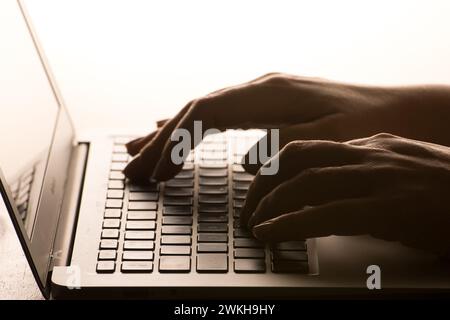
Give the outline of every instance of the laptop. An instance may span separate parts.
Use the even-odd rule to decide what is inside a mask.
[[[261,130],[229,131],[207,137],[186,159],[183,169],[175,178],[163,183],[149,182],[144,185],[133,184],[124,177],[122,170],[130,160],[124,144],[135,137],[133,133],[122,135],[107,132],[94,135],[76,134],[69,115],[22,2],[3,1],[0,13],[6,44],[1,52],[0,93],[0,168],[1,194],[37,283],[46,298],[122,297],[157,298],[233,298],[318,297],[360,295],[391,292],[413,293],[445,291],[450,287],[450,267],[435,256],[393,243],[366,237],[331,237],[267,244],[254,239],[250,232],[239,225],[239,212],[253,177],[244,171],[239,162],[250,146],[265,134]]]

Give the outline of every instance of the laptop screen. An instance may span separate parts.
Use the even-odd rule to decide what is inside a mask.
[[[24,20],[19,7],[15,1],[2,1],[0,13],[0,28],[1,38],[3,42],[0,63],[0,108],[1,112],[0,121],[0,167],[9,186],[28,237],[32,238],[36,218],[36,214],[48,156],[58,111],[58,104]]]

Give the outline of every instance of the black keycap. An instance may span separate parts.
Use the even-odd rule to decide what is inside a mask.
[[[166,187],[164,190],[164,195],[167,196],[184,196],[189,197],[193,196],[193,188],[174,188]]]
[[[119,230],[117,229],[105,229],[102,231],[101,238],[104,239],[118,239],[119,237]]]
[[[135,220],[137,221],[127,221],[126,224],[126,230],[155,230],[156,225],[155,221],[139,221]]]
[[[197,252],[202,253],[227,253],[228,251],[228,245],[225,243],[199,243],[197,246]]]
[[[117,254],[116,250],[100,250],[98,255],[98,259],[101,260],[116,260],[117,256]]]
[[[165,235],[161,237],[161,244],[164,245],[190,245],[191,243],[191,236],[181,235],[176,235],[172,236],[168,235]]]
[[[183,170],[177,174],[174,178],[175,179],[193,179],[194,177],[194,171],[192,170]]]
[[[235,199],[233,202],[233,207],[236,208],[242,208],[244,204],[245,200],[241,199]]]
[[[199,184],[203,186],[224,186],[228,184],[228,182],[227,178],[210,178],[200,177],[199,180]]]
[[[233,181],[240,182],[251,182],[254,178],[254,176],[248,173],[234,173],[233,176]]]
[[[164,216],[162,222],[163,225],[192,225],[193,221],[192,217],[188,216]]]
[[[200,204],[198,207],[198,212],[203,213],[227,213],[228,211],[228,206],[226,205],[220,205],[204,204]]]
[[[199,189],[199,194],[203,194],[216,195],[224,195],[228,194],[228,187],[226,186],[200,186]]]
[[[153,268],[153,262],[149,261],[123,261],[121,267],[121,271],[124,273],[131,273],[135,272],[137,273],[152,272]]]
[[[170,246],[161,246],[160,249],[160,255],[191,255],[191,247],[189,246],[174,246],[168,245]]]
[[[129,184],[129,188],[131,192],[155,192],[159,190],[159,185],[156,183],[149,183],[147,184],[143,184],[139,185],[135,184]]]
[[[245,190],[234,190],[233,193],[233,198],[236,199],[245,200],[246,198],[247,191]]]
[[[103,222],[103,228],[120,228],[121,221],[120,220],[120,219],[105,219]]]
[[[124,191],[122,190],[112,189],[107,191],[107,198],[110,199],[123,199],[124,197]]]
[[[273,262],[272,263],[272,272],[277,273],[308,273],[309,268],[308,267],[308,263],[303,261],[275,261]]]
[[[250,239],[242,238],[240,239],[236,239],[233,241],[235,249],[236,248],[260,248],[264,247],[264,243],[255,239]]]
[[[117,250],[118,246],[118,241],[116,240],[101,240],[100,245],[100,249],[112,249]]]
[[[197,254],[197,264],[196,268],[197,272],[203,272],[207,273],[211,272],[224,273],[228,271],[228,256],[225,254]]]
[[[110,180],[108,184],[108,189],[122,189],[122,191],[125,187],[125,185],[123,181],[121,180]]]
[[[263,258],[265,257],[265,253],[264,249],[243,248],[242,248],[238,248],[234,250],[234,257],[237,258]]]
[[[154,240],[155,238],[155,232],[153,231],[126,231],[125,234],[125,240]]]
[[[285,241],[287,242],[282,242],[275,244],[275,248],[279,250],[306,250],[306,242],[304,241]]]
[[[154,258],[154,253],[151,251],[124,251],[122,256],[122,260],[133,260],[148,261],[152,261]]]
[[[202,215],[198,215],[198,222],[217,222],[219,223],[224,222],[228,222],[228,216],[226,215],[220,214],[214,215],[210,215],[200,214]]]
[[[280,260],[287,260],[302,261],[306,261],[308,260],[308,256],[306,251],[278,251],[278,250],[272,252],[272,258],[277,261]]]
[[[127,218],[129,220],[156,220],[156,215],[157,217],[156,211],[130,211],[129,213],[128,211]]]
[[[233,185],[233,190],[243,190],[247,191],[250,185],[250,182],[234,182]]]
[[[175,197],[165,196],[163,202],[164,205],[167,206],[191,206],[193,203],[193,198],[191,197]]]
[[[126,240],[128,241],[124,241],[124,250],[154,250],[154,242],[152,241],[136,241]]]
[[[234,271],[237,273],[264,273],[266,270],[266,265],[264,260],[262,259],[237,259],[235,260],[234,261]]]
[[[228,197],[225,193],[225,195],[199,195],[198,202],[202,204],[227,204],[228,202]]]
[[[119,199],[108,199],[106,202],[106,203],[105,207],[111,209],[121,209],[123,204],[123,201]]]
[[[228,232],[228,225],[224,223],[199,223],[198,226],[198,232],[215,232],[224,233]]]
[[[190,226],[180,226],[174,225],[176,226],[168,225],[163,225],[161,229],[161,234],[164,235],[191,235],[192,233],[192,227]]]
[[[193,211],[192,207],[190,206],[168,206],[163,208],[163,215],[179,215],[188,216],[192,215]]]
[[[128,210],[157,210],[157,202],[145,201],[134,202],[134,201],[128,203]]]
[[[194,185],[194,180],[192,179],[172,179],[165,182],[166,187],[170,187],[187,188],[192,188]]]
[[[228,241],[228,235],[223,233],[199,233],[197,236],[197,242],[201,243],[205,242],[220,243],[227,243]]]
[[[110,180],[125,180],[125,176],[122,172],[116,171],[111,171],[109,177]]]
[[[97,264],[96,271],[99,273],[113,273],[115,270],[115,262],[113,261],[99,261]]]
[[[240,217],[241,208],[234,208],[233,211],[233,216],[235,219],[239,219]]]
[[[159,271],[162,272],[189,272],[190,270],[190,257],[188,256],[161,256],[159,262]]]
[[[225,177],[229,174],[228,173],[227,169],[200,169],[199,172],[199,176],[202,177]]]
[[[119,209],[106,209],[104,215],[105,218],[116,218],[120,219],[121,217],[121,210]]]
[[[158,193],[154,192],[130,192],[129,196],[129,200],[132,201],[157,201],[158,199]]]
[[[242,228],[238,228],[234,230],[233,234],[235,238],[251,238],[252,236],[251,232],[245,229]]]

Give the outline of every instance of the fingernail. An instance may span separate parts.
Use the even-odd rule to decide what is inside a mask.
[[[252,232],[254,236],[258,239],[259,239],[263,238],[266,234],[270,232],[272,228],[272,224],[270,223],[261,223],[263,224],[259,224],[253,227]]]

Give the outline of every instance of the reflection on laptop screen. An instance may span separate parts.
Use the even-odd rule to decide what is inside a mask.
[[[2,58],[0,62],[0,167],[13,194],[15,202],[29,237],[31,237],[50,144],[56,120],[58,109],[58,105],[38,55],[23,19],[20,15],[20,10],[15,1],[5,1],[0,12],[0,39],[2,39]]]

